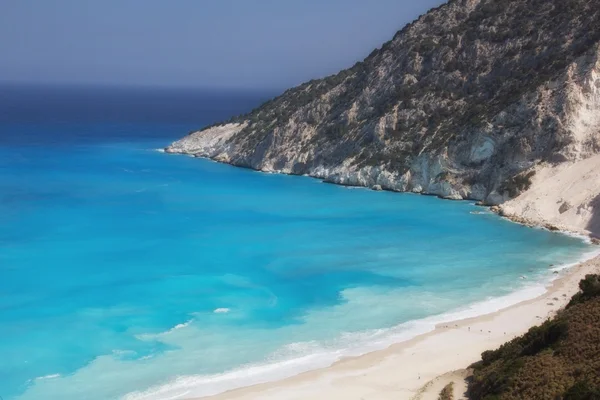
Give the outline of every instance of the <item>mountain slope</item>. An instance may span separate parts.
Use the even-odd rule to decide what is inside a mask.
[[[191,134],[167,147],[167,152],[192,154],[259,170],[310,175],[341,184],[371,186],[378,185],[385,189],[426,193],[454,199],[467,198],[483,200],[489,204],[500,204],[526,190],[539,165],[580,160],[600,152],[600,0],[454,0],[430,11],[403,29],[363,61],[336,75],[308,82],[286,92],[249,113]]]

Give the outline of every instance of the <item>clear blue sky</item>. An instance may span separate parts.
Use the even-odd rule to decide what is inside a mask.
[[[372,50],[391,38],[397,30],[430,8],[441,4],[440,0],[84,0],[0,0],[0,81],[26,82],[118,84],[209,87],[282,88],[336,72],[367,56]]]

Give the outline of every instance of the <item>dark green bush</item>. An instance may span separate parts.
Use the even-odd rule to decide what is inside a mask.
[[[571,300],[568,305],[569,306],[579,303],[583,302],[592,298],[600,296],[600,275],[586,275],[585,279],[580,281],[579,285],[581,292],[576,294]]]
[[[600,388],[591,385],[586,381],[582,381],[576,383],[565,393],[564,400],[600,400]]]

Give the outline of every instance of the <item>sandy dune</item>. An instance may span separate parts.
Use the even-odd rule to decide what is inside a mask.
[[[591,234],[596,237],[600,237],[600,154],[575,162],[566,162],[553,167],[549,165],[538,167],[531,188],[524,193],[500,207],[504,215],[524,218],[530,223],[543,225],[549,224],[564,230]]]

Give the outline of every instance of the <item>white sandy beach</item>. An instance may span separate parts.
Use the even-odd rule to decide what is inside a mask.
[[[327,368],[307,372],[284,380],[247,387],[204,398],[215,400],[245,400],[249,399],[280,400],[318,399],[370,400],[436,399],[443,386],[451,381],[455,382],[456,398],[460,399],[466,387],[464,380],[466,367],[479,360],[483,351],[496,348],[505,342],[525,332],[531,327],[540,323],[553,315],[566,304],[572,295],[578,291],[578,283],[587,274],[600,272],[600,255],[562,272],[543,295],[493,313],[437,326],[434,331],[391,346],[387,349],[373,352],[357,357],[344,359]]]

